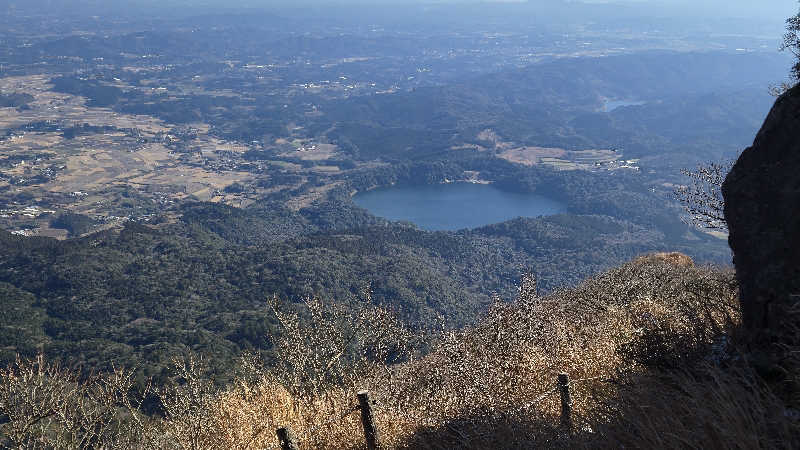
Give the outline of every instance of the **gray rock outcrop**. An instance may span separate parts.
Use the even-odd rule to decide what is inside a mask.
[[[725,180],[722,189],[725,202],[725,217],[730,231],[729,238],[740,287],[740,298],[744,324],[755,346],[760,347],[773,363],[779,356],[780,343],[798,340],[798,311],[800,296],[800,87],[796,86],[778,98],[751,146],[743,152]]]

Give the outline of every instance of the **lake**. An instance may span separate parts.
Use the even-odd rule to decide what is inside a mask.
[[[501,222],[518,217],[532,217],[557,214],[567,211],[562,203],[549,198],[534,194],[503,191],[491,185],[458,182],[433,185],[409,186],[396,186],[377,189],[357,194],[353,199],[356,204],[375,215],[395,221],[409,221],[426,230],[454,230],[479,227],[485,225]]]

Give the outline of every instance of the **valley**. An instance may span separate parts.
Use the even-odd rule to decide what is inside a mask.
[[[495,1],[211,0],[25,0],[0,4],[0,448],[102,449],[379,449],[682,448],[800,448],[800,368],[796,232],[800,205],[796,176],[800,97],[800,21],[796,1],[560,0]]]
[[[0,55],[0,287],[32,314],[30,343],[5,346],[3,362],[38,349],[95,367],[138,366],[149,376],[161,377],[174,355],[203,354],[224,380],[229,363],[246,350],[270,361],[277,318],[263,304],[274,296],[289,307],[302,310],[302,299],[317,296],[347,306],[369,291],[372,304],[392,308],[407,325],[416,329],[459,328],[476,322],[495,299],[512,300],[523,275],[532,272],[542,293],[556,292],[649,251],[682,251],[699,263],[729,265],[731,255],[724,238],[684,224],[673,190],[686,181],[679,169],[734,156],[751,141],[772,101],[766,89],[786,76],[787,56],[771,50],[770,23],[754,24],[748,35],[710,38],[701,27],[696,34],[651,35],[651,17],[632,27],[609,20],[617,13],[598,7],[606,28],[552,12],[530,20],[466,10],[455,21],[434,29],[421,25],[430,16],[397,12],[390,21],[378,10],[368,28],[343,16],[318,17],[287,8],[274,13],[189,16],[173,13],[144,17],[137,11],[90,21],[76,9],[58,20],[31,9],[1,33]],[[436,218],[408,215],[415,205]],[[497,7],[530,12],[530,4]],[[71,30],[52,35],[47,27]]]

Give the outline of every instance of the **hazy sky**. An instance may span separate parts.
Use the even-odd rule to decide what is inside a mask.
[[[710,12],[719,11],[722,15],[734,13],[745,14],[757,14],[765,16],[773,16],[786,17],[796,14],[800,5],[797,0],[689,0],[675,0],[671,1],[657,0],[646,0],[642,3],[658,3],[672,5],[677,8],[684,7],[690,10],[695,9],[701,9]]]
[[[551,4],[558,3],[572,3],[576,7],[580,7],[580,3],[597,4],[631,4],[641,6],[656,6],[674,11],[679,14],[684,11],[687,15],[699,13],[726,16],[737,16],[746,17],[754,15],[764,17],[786,17],[798,13],[798,0],[293,0],[230,0],[227,5],[243,2],[253,6],[266,6],[271,3],[310,4],[320,5],[331,4],[367,4],[372,5],[383,4],[390,5],[433,4],[437,3],[442,4],[509,3]]]
[[[198,7],[224,8],[229,10],[241,7],[263,9],[273,9],[285,6],[300,8],[307,6],[323,7],[328,4],[338,6],[352,4],[357,4],[373,8],[383,5],[404,6],[427,4],[448,4],[454,6],[481,3],[491,8],[493,3],[500,7],[499,3],[527,3],[535,5],[553,6],[559,4],[568,4],[568,8],[581,8],[582,4],[624,4],[635,5],[646,14],[651,7],[654,12],[668,11],[670,16],[687,17],[733,17],[769,19],[782,21],[798,12],[798,0],[0,0],[0,13],[10,7],[36,10],[40,12],[61,10],[79,5],[89,9],[102,9],[110,7],[132,7],[136,8],[155,7],[173,7],[189,13]]]

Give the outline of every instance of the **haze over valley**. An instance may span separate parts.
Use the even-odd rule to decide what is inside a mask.
[[[174,235],[238,248],[287,246],[304,255],[315,248],[333,250],[356,237],[371,248],[402,232],[399,247],[442,262],[423,265],[427,278],[446,277],[435,289],[467,289],[476,306],[464,306],[466,315],[477,313],[493,291],[510,294],[523,266],[537,275],[546,290],[565,285],[648,250],[681,250],[701,261],[730,262],[726,242],[682,223],[673,190],[685,181],[679,169],[734,156],[751,141],[772,101],[767,89],[787,78],[788,56],[777,51],[780,29],[768,20],[756,20],[739,34],[728,33],[737,19],[720,16],[720,30],[675,16],[647,16],[645,6],[524,4],[515,5],[343,6],[323,10],[282,7],[216,14],[214,8],[176,7],[159,16],[120,2],[87,17],[78,8],[61,18],[22,7],[4,34],[0,84],[5,106],[0,112],[0,224],[14,235],[117,240],[114,234],[91,234],[141,224],[158,230],[159,241]],[[536,194],[560,204],[545,215],[455,234],[447,238],[467,242],[482,240],[507,250],[480,283],[465,269],[485,257],[416,247],[428,234],[407,220],[394,224],[354,204],[352,194],[395,185],[418,189],[447,181],[486,184],[510,196]],[[323,283],[328,267],[306,273],[307,281],[262,285],[263,296],[283,291],[292,302],[305,294],[340,295],[370,282],[380,303],[411,302],[410,316],[422,314],[416,308],[451,315],[416,288],[403,295],[381,282],[380,266],[362,267],[363,260],[387,258],[384,250],[359,250],[351,287]],[[444,227],[455,230],[488,223],[478,204],[472,216]],[[417,202],[427,215],[463,206],[430,207],[422,196]],[[501,217],[541,215],[510,207]],[[26,290],[14,268],[6,281]],[[258,267],[260,273],[275,273],[281,261]],[[543,227],[551,230],[529,242],[531,232]],[[575,259],[576,252],[603,255]],[[34,295],[54,296],[49,288]],[[628,13],[640,19],[620,21]]]
[[[174,382],[174,360],[202,359],[211,386],[227,386],[241,378],[242,355],[251,355],[265,371],[284,366],[287,342],[308,342],[292,334],[327,323],[366,331],[366,318],[408,330],[408,355],[391,346],[362,352],[367,361],[412,363],[463,330],[479,330],[511,304],[533,308],[544,297],[587,320],[585,296],[604,299],[603,313],[627,327],[656,310],[622,318],[642,298],[661,306],[662,293],[711,286],[730,302],[732,256],[723,217],[712,227],[697,226],[678,197],[699,165],[719,164],[726,169],[753,140],[779,93],[792,85],[793,52],[779,50],[788,18],[797,12],[797,2],[530,1],[526,2],[359,2],[75,1],[38,0],[0,3],[0,365],[37,355],[75,368],[81,375],[132,367],[131,392]],[[358,339],[341,337],[345,349],[314,360],[317,369],[351,358]],[[619,287],[653,278],[670,288],[639,295]],[[149,396],[141,406],[152,419],[170,408]],[[593,339],[612,334],[594,322],[585,329]],[[344,315],[325,316],[317,299]],[[0,445],[13,438],[4,434],[0,391]],[[721,204],[720,181],[707,188]],[[608,372],[626,357],[606,358]],[[530,331],[509,313],[504,319]]]

